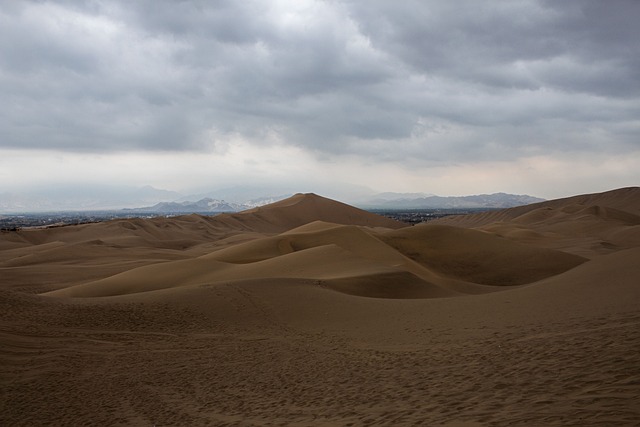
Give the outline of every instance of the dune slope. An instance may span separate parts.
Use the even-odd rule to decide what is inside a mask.
[[[423,224],[410,229],[385,234],[385,239],[389,244],[425,266],[444,274],[474,283],[499,286],[527,284],[564,272],[586,261],[586,258],[550,249],[537,248],[511,241],[489,233],[468,229],[439,225]]]

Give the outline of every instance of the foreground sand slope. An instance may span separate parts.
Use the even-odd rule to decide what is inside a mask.
[[[188,217],[125,221],[0,235],[0,425],[241,425],[630,426],[640,425],[640,242],[638,231],[638,188],[632,188],[466,217],[452,218],[413,227],[377,219],[315,195],[298,195],[275,206],[219,218]]]

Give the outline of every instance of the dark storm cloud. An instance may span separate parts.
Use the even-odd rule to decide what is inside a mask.
[[[546,86],[610,96],[637,96],[640,92],[640,76],[638,72],[640,45],[636,42],[640,36],[637,20],[640,16],[640,3],[634,0],[605,2],[595,0],[578,2],[536,1],[515,1],[490,4],[468,0],[452,2],[404,2],[405,7],[399,8],[385,1],[353,3],[362,31],[383,50],[395,53],[401,61],[412,66],[419,73],[452,75],[462,80],[496,87],[537,89]]]
[[[207,150],[234,134],[259,145],[271,134],[281,143],[298,145],[320,153],[356,153],[388,160],[410,156],[434,162],[505,158],[551,150],[591,150],[637,148],[640,84],[639,1],[583,2],[527,1],[494,2],[460,1],[277,2],[222,1],[54,2],[12,3],[0,12],[0,127],[2,147],[62,149],[72,151],[179,150]]]

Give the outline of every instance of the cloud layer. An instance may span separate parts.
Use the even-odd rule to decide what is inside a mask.
[[[102,154],[132,152],[227,153],[236,143],[257,147],[294,147],[320,159],[355,156],[366,162],[396,163],[412,169],[480,162],[519,161],[523,159],[591,154],[592,158],[639,154],[640,122],[640,2],[632,0],[570,2],[518,0],[508,2],[446,1],[245,1],[146,1],[97,1],[9,2],[0,12],[0,149]]]

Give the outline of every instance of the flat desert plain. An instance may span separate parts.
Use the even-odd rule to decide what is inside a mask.
[[[313,194],[300,194],[274,204],[235,214],[123,220],[73,226],[5,232],[0,235],[0,425],[211,426],[293,425],[364,426],[372,425],[487,426],[640,426],[640,188],[632,187],[466,216],[449,217],[411,227]]]

